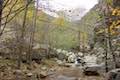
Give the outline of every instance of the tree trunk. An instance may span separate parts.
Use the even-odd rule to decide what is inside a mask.
[[[108,41],[106,37],[105,38],[105,67],[106,73],[109,71],[108,66],[108,57],[107,59],[108,55],[108,44],[107,46],[108,42]]]
[[[110,27],[108,27],[108,35],[109,47],[111,49],[109,49],[113,57],[114,67],[114,69],[117,68],[116,58],[114,52],[111,41],[111,34]]]
[[[25,26],[26,22],[27,13],[29,4],[26,0],[25,8],[26,6],[25,11],[23,19],[23,22],[21,30],[20,42],[19,40],[20,44],[19,45],[19,53],[18,56],[19,54],[18,65],[19,70],[20,69],[22,58],[23,49],[24,45],[24,40],[25,32],[26,24]]]
[[[1,27],[2,21],[2,17],[3,5],[3,0],[0,0],[0,30],[1,32]]]
[[[30,43],[28,51],[28,56],[27,54],[28,58],[28,64],[30,65],[32,60],[31,56],[32,57],[33,50],[32,49],[34,42],[33,44],[34,40],[34,36],[36,25],[36,21],[38,9],[38,1],[40,0],[36,0],[37,4],[34,12],[33,13],[33,18],[32,25],[30,31]]]

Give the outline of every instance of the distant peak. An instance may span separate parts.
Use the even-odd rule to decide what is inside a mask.
[[[94,0],[90,1],[92,0],[87,0],[81,1],[81,4],[79,0],[75,0],[73,3],[73,0],[40,0],[38,1],[39,7],[38,5],[39,9],[40,9],[46,13],[47,14],[54,17],[58,18],[60,16],[64,16],[67,20],[72,21],[80,20],[95,4],[97,4],[97,2],[96,2],[97,0]],[[91,2],[86,5],[85,1],[89,1]]]

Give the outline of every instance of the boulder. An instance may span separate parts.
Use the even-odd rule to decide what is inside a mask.
[[[107,74],[106,80],[120,80],[120,69],[116,69],[109,71]]]
[[[83,56],[83,53],[82,52],[78,52],[78,56],[81,57]]]
[[[45,66],[41,67],[41,70],[45,70],[44,71],[48,69],[46,68],[48,67]]]
[[[99,76],[101,74],[99,73],[102,68],[101,65],[93,64],[95,65],[88,65],[84,67],[83,71],[84,75],[91,76]]]
[[[15,70],[14,72],[13,70],[13,74],[18,75],[23,75],[23,72],[20,70]]]
[[[40,74],[40,78],[46,78],[48,76],[47,72],[41,71]]]
[[[62,65],[64,63],[60,60],[58,60],[56,61],[58,65]]]
[[[31,73],[27,73],[27,77],[30,77],[34,75]]]
[[[74,54],[70,55],[68,58],[68,62],[70,63],[74,63],[76,58],[76,55]]]
[[[69,56],[75,54],[73,52],[68,52],[66,55],[68,58]]]
[[[23,72],[20,70],[16,70],[14,71],[13,72],[14,76],[15,76],[13,80],[24,80],[25,79],[25,75],[24,72]]]
[[[62,60],[66,59],[66,55],[62,53],[60,53],[57,55],[59,60],[64,61]]]

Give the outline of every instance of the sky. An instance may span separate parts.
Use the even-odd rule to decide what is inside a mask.
[[[98,0],[51,0],[50,3],[54,6],[52,7],[60,8],[64,7],[65,8],[69,8],[67,9],[72,8],[74,8],[72,9],[77,8],[82,6],[85,7],[87,9],[91,9],[96,3],[97,5]],[[55,6],[55,4],[56,4],[56,5]]]
[[[55,13],[57,11],[69,10],[72,10],[80,8],[84,8],[85,10],[82,15],[84,16],[88,11],[98,3],[98,0],[39,0],[39,7],[40,9],[44,9],[44,12],[55,17],[56,17],[60,16]]]

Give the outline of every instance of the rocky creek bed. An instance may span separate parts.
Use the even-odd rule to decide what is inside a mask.
[[[8,60],[0,59],[0,80],[104,80],[104,77],[100,75],[101,76],[85,76],[83,73],[82,69],[78,68],[78,67],[62,66],[58,65],[55,61],[51,60],[45,60],[40,64],[38,64],[34,62],[33,61],[31,67],[28,67],[30,66],[24,63],[22,63],[22,65],[21,69],[17,70],[19,69],[16,69],[16,65],[14,61],[10,60]]]

